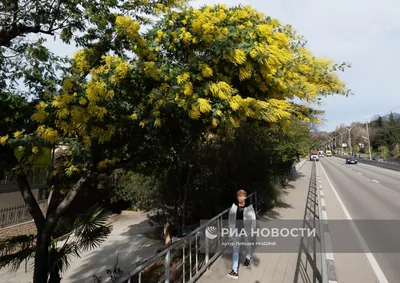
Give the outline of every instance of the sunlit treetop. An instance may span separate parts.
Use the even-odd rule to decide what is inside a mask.
[[[0,40],[0,53],[9,48],[19,51],[21,56],[25,56],[24,46],[28,46],[29,55],[34,54],[37,60],[27,67],[19,63],[14,53],[7,62],[0,60],[0,70],[8,70],[0,80],[0,156],[5,149],[19,148],[24,154],[39,155],[41,146],[50,147],[60,143],[71,143],[71,139],[87,146],[93,143],[104,143],[121,132],[121,128],[114,123],[112,113],[117,113],[108,105],[104,104],[102,100],[96,99],[104,85],[96,82],[89,83],[81,79],[89,73],[96,72],[98,65],[104,63],[102,54],[114,53],[122,56],[126,50],[123,36],[116,36],[116,19],[119,14],[128,15],[133,20],[141,25],[150,23],[154,18],[170,11],[182,8],[187,4],[187,0],[153,0],[107,1],[88,0],[80,5],[64,4],[57,8],[52,6],[58,4],[45,0],[38,9],[44,12],[39,13],[28,5],[6,5],[0,20],[7,23],[1,31],[8,36],[5,43]],[[48,55],[50,51],[43,46],[43,34],[53,34],[68,44],[72,39],[81,47],[86,47],[76,54],[71,75],[63,79],[62,91],[56,92],[56,85],[60,78],[47,66],[60,65],[65,61],[56,62],[57,57]],[[27,100],[12,92],[14,88],[5,86],[3,78],[7,78],[8,74],[13,74],[8,80],[24,78],[24,82],[32,101]],[[40,41],[30,43],[19,39],[33,31]],[[105,92],[107,102],[119,104],[111,89]],[[121,79],[121,66],[130,65],[126,62],[118,67],[115,78]],[[9,27],[21,28],[17,32],[7,33]],[[110,157],[107,162],[116,161]],[[13,21],[19,21],[15,26]],[[112,151],[107,154],[113,156]],[[36,64],[39,59],[43,61]],[[30,27],[35,24],[35,29]],[[125,117],[121,111],[121,117]],[[15,6],[18,11],[14,11]]]
[[[334,65],[331,60],[314,57],[310,51],[306,49],[304,40],[289,26],[283,26],[276,20],[268,17],[249,6],[229,8],[223,5],[219,5],[187,10],[181,13],[175,12],[170,13],[151,31],[143,37],[132,26],[136,25],[128,18],[117,18],[118,32],[131,40],[131,48],[140,58],[135,63],[136,75],[144,76],[154,82],[146,90],[149,99],[147,103],[156,112],[168,105],[173,104],[187,112],[191,119],[201,119],[210,123],[215,127],[221,123],[230,123],[236,126],[242,120],[248,118],[265,120],[271,122],[289,118],[296,113],[302,120],[315,118],[313,111],[302,106],[298,107],[292,102],[295,98],[314,104],[321,95],[349,93],[344,84],[334,72],[341,66]],[[135,112],[134,118],[141,117],[141,109]]]
[[[61,137],[78,138],[86,147],[93,143],[111,143],[136,127],[153,129],[170,126],[171,121],[189,129],[195,122],[204,125],[203,131],[225,130],[240,125],[241,121],[249,119],[273,124],[294,118],[315,122],[320,112],[303,105],[316,102],[319,97],[334,94],[348,94],[348,90],[334,72],[342,67],[327,59],[314,57],[306,47],[303,39],[289,26],[282,26],[277,20],[269,18],[249,6],[228,8],[222,5],[203,7],[199,9],[190,8],[182,12],[170,11],[158,23],[155,27],[142,33],[140,23],[132,18],[120,16],[116,17],[115,28],[119,39],[133,53],[133,57],[103,56],[101,65],[93,68],[89,62],[93,55],[90,49],[79,50],[75,55],[71,77],[64,79],[63,92],[53,97],[51,103],[39,104],[33,118],[41,124],[36,132],[51,144]],[[90,72],[90,79],[84,83],[78,82],[75,78]],[[52,117],[52,124],[47,123],[48,117]],[[305,102],[297,105],[298,100]]]

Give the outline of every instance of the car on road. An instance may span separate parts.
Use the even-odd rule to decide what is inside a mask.
[[[310,161],[319,161],[319,157],[318,154],[311,154],[310,157]]]
[[[353,156],[351,157],[347,157],[346,160],[346,164],[357,164],[358,160]]]
[[[332,155],[332,152],[329,150],[326,151],[326,156],[329,157],[333,156]]]

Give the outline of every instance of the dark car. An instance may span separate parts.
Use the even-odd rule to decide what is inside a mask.
[[[357,164],[358,160],[357,161],[356,157],[353,156],[351,157],[346,158],[346,164]]]

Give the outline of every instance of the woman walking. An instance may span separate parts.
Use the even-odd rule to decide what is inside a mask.
[[[232,233],[233,237],[233,246],[232,267],[232,271],[227,276],[234,279],[238,279],[238,275],[239,255],[242,236],[244,236],[244,241],[243,241],[246,245],[246,251],[247,249],[246,258],[244,264],[245,267],[249,267],[251,262],[252,254],[252,250],[251,245],[252,241],[252,230],[256,228],[256,214],[252,205],[247,200],[246,202],[247,195],[246,191],[242,190],[238,190],[236,194],[237,200],[232,206],[229,212],[228,224],[229,228]]]

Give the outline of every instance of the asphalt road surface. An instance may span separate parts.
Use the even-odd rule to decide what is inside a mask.
[[[338,282],[388,282],[392,283],[400,282],[400,172],[364,164],[346,164],[344,159],[333,157],[322,157],[316,166],[321,179],[329,220],[338,219],[355,220],[355,226],[372,253],[362,253],[349,248],[349,253],[334,252],[338,276]],[[357,220],[365,220],[366,225],[357,224]],[[394,230],[389,227],[390,223],[396,226]],[[332,241],[336,240],[332,235]]]

